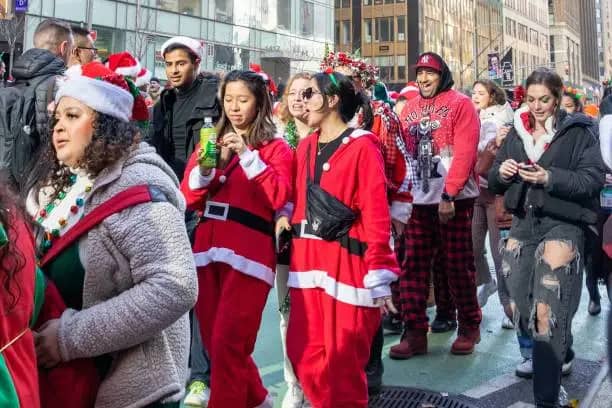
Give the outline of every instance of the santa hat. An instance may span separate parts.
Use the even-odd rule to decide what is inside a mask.
[[[412,81],[407,83],[406,87],[405,87],[400,91],[399,96],[407,100],[409,100],[419,95],[420,93],[417,83]]]
[[[396,102],[400,95],[397,91],[390,91],[389,93],[389,97],[392,101]]]
[[[112,71],[120,75],[129,77],[136,78],[141,70],[141,66],[139,62],[133,55],[126,51],[110,55],[106,62],[106,66]]]
[[[148,120],[148,113],[144,99],[131,81],[114,72],[100,62],[92,62],[87,64],[74,66],[67,70],[64,78],[58,80],[58,90],[54,99],[57,104],[63,96],[71,97],[86,105],[95,111],[114,117],[124,122],[135,121],[139,122]]]
[[[161,54],[163,58],[167,49],[168,48],[173,45],[179,45],[186,48],[192,52],[197,58],[197,59],[202,60],[204,52],[203,51],[203,45],[201,41],[189,37],[181,36],[178,36],[171,38],[164,43],[161,48]]]
[[[259,64],[258,64],[253,63],[249,64],[249,69],[254,72],[258,74],[263,78],[267,85],[270,93],[276,96],[278,91],[277,87],[275,83],[271,77],[266,73],[263,70]]]
[[[139,73],[135,81],[135,85],[139,88],[149,83],[152,77],[152,72],[148,70],[149,69],[143,67]]]

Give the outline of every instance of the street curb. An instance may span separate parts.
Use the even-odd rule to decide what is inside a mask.
[[[602,387],[603,383],[608,380],[608,376],[610,370],[607,362],[604,362],[598,374],[595,378],[588,391],[586,396],[580,403],[580,408],[591,408],[596,400],[598,393]]]

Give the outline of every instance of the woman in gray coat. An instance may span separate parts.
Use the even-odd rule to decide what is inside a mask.
[[[37,355],[40,367],[51,368],[60,363],[83,358],[93,358],[102,377],[94,406],[105,408],[142,407],[178,407],[184,392],[189,351],[189,323],[187,313],[195,304],[197,287],[194,262],[183,220],[185,205],[174,173],[147,143],[139,143],[140,133],[129,121],[133,116],[134,99],[125,80],[98,63],[89,63],[69,73],[64,83],[59,84],[52,127],[52,139],[34,174],[40,175],[28,198],[27,209],[45,233],[41,242],[43,252],[51,248],[82,219],[116,194],[131,187],[145,184],[157,193],[152,201],[134,206],[109,216],[46,265],[43,272],[57,287],[67,307],[60,318],[47,322],[36,336]]]

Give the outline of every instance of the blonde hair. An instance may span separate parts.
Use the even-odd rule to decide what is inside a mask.
[[[278,117],[283,124],[286,124],[293,118],[289,110],[288,105],[288,96],[291,88],[294,82],[299,79],[310,80],[312,79],[312,75],[308,73],[302,72],[303,73],[298,73],[291,77],[286,86],[282,97],[281,104],[279,110]]]

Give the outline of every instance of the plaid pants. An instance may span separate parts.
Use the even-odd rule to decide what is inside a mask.
[[[402,318],[407,329],[428,330],[428,323],[426,305],[429,289],[429,280],[430,272],[433,268],[436,287],[436,302],[442,314],[447,313],[449,318],[454,317],[454,304],[457,308],[459,324],[464,327],[479,327],[482,317],[476,294],[476,278],[472,245],[471,228],[474,200],[468,199],[455,202],[455,217],[446,224],[440,224],[437,205],[415,205],[405,235],[405,255],[402,266],[404,274],[400,279],[400,304]]]

